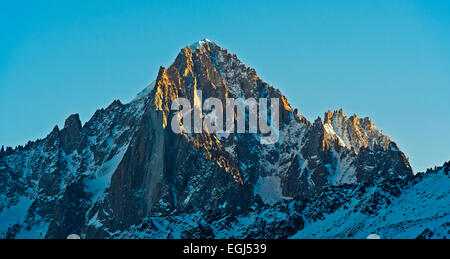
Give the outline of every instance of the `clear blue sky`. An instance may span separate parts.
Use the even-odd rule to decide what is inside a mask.
[[[0,10],[0,145],[16,146],[47,135],[55,125],[62,126],[66,117],[72,113],[79,113],[83,121],[88,120],[96,109],[105,107],[115,99],[127,102],[155,78],[160,65],[168,66],[182,47],[203,38],[208,38],[235,53],[248,65],[255,68],[262,79],[279,88],[288,98],[291,104],[310,120],[322,115],[326,110],[343,108],[347,115],[370,116],[377,127],[395,140],[410,159],[415,171],[441,164],[450,158],[450,1],[404,1],[388,0],[366,1],[181,1],[47,1],[4,1]]]

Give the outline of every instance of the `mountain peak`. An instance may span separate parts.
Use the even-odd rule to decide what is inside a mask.
[[[193,51],[194,50],[197,48],[202,49],[205,44],[210,43],[212,42],[209,39],[205,38],[203,39],[198,41],[190,45],[190,47]]]
[[[80,130],[82,125],[80,119],[79,114],[72,114],[66,119],[65,123],[64,128],[74,128],[78,130]]]

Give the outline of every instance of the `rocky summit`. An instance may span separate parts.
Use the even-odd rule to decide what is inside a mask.
[[[130,103],[124,104],[117,100],[105,109],[98,110],[83,126],[77,114],[69,116],[62,130],[57,127],[45,138],[14,149],[8,148],[0,152],[0,238],[65,238],[73,233],[83,238],[353,238],[364,238],[375,232],[382,238],[435,238],[450,237],[450,194],[449,163],[424,173],[414,174],[408,160],[397,144],[379,130],[370,119],[346,115],[343,110],[326,112],[324,117],[310,122],[288,103],[288,99],[277,89],[263,81],[253,68],[248,67],[227,50],[208,40],[202,40],[181,50],[172,65],[160,68],[156,80],[140,93]],[[186,98],[194,103],[200,90],[202,99],[216,98],[226,103],[228,98],[243,99],[276,98],[280,100],[278,142],[269,145],[261,143],[259,133],[174,133],[170,126],[175,114],[170,107],[179,98]],[[250,116],[247,112],[245,119],[248,124]]]

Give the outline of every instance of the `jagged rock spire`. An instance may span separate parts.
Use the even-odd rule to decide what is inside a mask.
[[[81,129],[82,131],[82,125],[78,114],[73,114],[66,119],[64,127],[61,132],[61,136],[62,144],[64,150],[66,154],[69,154],[76,150],[80,153],[83,148],[86,140],[86,137],[82,134]]]
[[[81,130],[81,122],[79,116],[79,114],[72,114],[67,118],[65,122],[64,129],[70,129],[77,130]]]

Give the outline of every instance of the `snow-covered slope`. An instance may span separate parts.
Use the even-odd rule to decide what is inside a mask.
[[[375,233],[382,238],[394,239],[427,238],[450,238],[450,162],[435,171],[424,174],[420,174],[406,183],[385,183],[380,187],[373,187],[367,188],[362,195],[354,195],[342,206],[330,213],[322,214],[319,219],[312,219],[305,223],[305,227],[291,238],[366,238],[370,233]]]
[[[330,187],[322,193],[313,196],[308,200],[282,200],[272,205],[257,205],[236,215],[230,215],[221,208],[209,212],[182,213],[163,218],[159,217],[147,217],[143,222],[113,236],[113,238],[289,238],[293,239],[314,238],[357,238],[362,239],[376,235],[383,239],[450,238],[450,162],[442,167],[424,174],[419,174],[408,180],[385,181],[377,186],[350,186]]]

